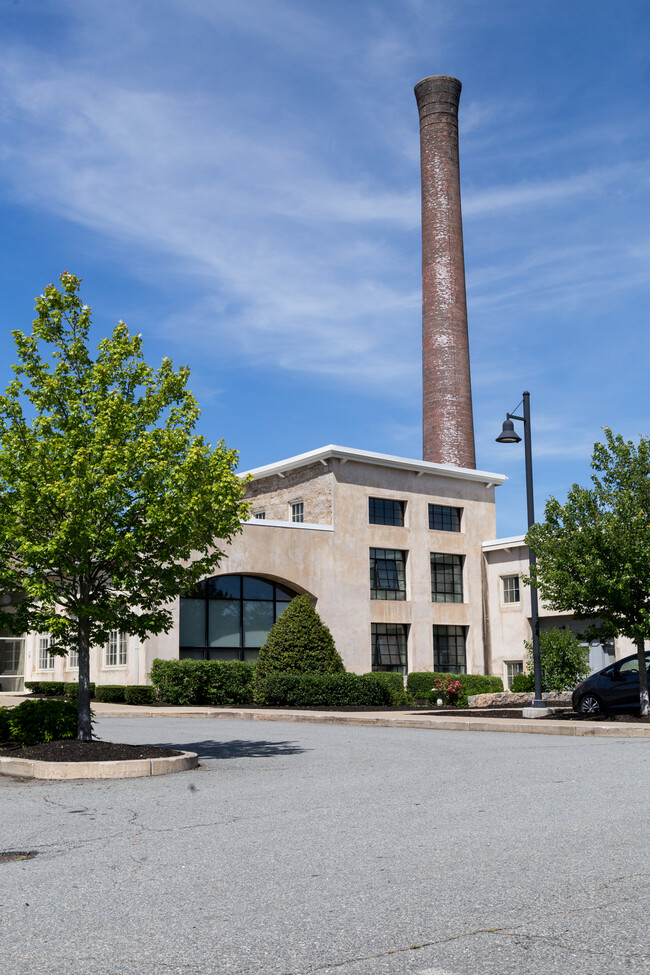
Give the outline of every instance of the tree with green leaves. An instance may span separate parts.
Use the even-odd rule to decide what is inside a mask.
[[[537,557],[534,579],[541,596],[549,607],[557,611],[570,611],[579,619],[601,619],[609,632],[626,636],[635,642],[638,655],[640,682],[640,708],[643,715],[650,714],[644,641],[650,634],[650,440],[641,437],[638,446],[605,428],[605,443],[595,443],[592,461],[592,485],[589,489],[574,484],[564,505],[551,496],[546,505],[544,522],[532,525],[525,540]]]
[[[132,335],[123,321],[116,325],[111,336],[100,341],[93,359],[89,345],[91,311],[79,297],[80,279],[64,271],[58,288],[50,284],[38,299],[32,333],[12,332],[18,357],[14,378],[0,398],[0,592],[12,594],[13,605],[0,610],[0,624],[14,632],[48,632],[51,638],[50,653],[64,655],[74,648],[79,654],[78,738],[91,739],[89,669],[91,647],[104,645],[115,629],[142,639],[171,628],[170,601],[214,571],[222,556],[219,545],[241,529],[241,519],[248,517],[244,483],[236,473],[237,453],[219,442],[214,448],[194,431],[199,415],[198,403],[187,388],[189,368],[175,369],[167,357],[156,371],[143,361],[141,335]]]

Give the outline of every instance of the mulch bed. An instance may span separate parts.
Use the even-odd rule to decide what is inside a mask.
[[[42,761],[82,762],[91,761],[117,761],[169,757],[179,755],[180,751],[148,745],[133,745],[95,740],[90,742],[83,742],[76,739],[66,739],[27,746],[22,746],[7,742],[0,743],[0,756]]]

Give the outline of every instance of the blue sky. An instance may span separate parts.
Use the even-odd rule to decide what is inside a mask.
[[[147,361],[155,365],[164,354],[192,368],[191,386],[202,404],[201,432],[239,449],[244,470],[330,443],[415,457],[421,456],[420,348],[421,310],[418,116],[412,86],[427,74],[449,74],[461,79],[461,174],[478,467],[506,473],[510,480],[497,491],[498,533],[505,536],[525,530],[523,448],[495,444],[504,417],[530,388],[538,518],[549,493],[562,497],[572,482],[587,482],[592,447],[606,424],[629,439],[649,434],[648,311],[650,292],[650,7],[642,0],[551,2],[448,0],[285,0],[4,0],[0,38],[0,386],[10,380],[11,328],[30,329],[34,297],[65,268],[84,278],[83,297],[93,308],[98,337],[121,318],[144,336]]]

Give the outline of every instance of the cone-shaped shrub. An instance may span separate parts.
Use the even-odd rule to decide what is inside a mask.
[[[265,643],[260,651],[257,667],[257,682],[263,679],[271,672],[286,671],[338,673],[346,671],[341,658],[335,648],[333,639],[329,630],[322,621],[306,595],[302,595],[294,598],[272,627]]]

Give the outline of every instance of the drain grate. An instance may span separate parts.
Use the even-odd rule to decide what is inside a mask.
[[[19,860],[28,860],[33,858],[37,855],[37,851],[0,851],[0,863]]]

